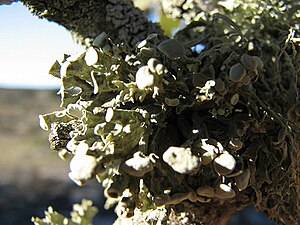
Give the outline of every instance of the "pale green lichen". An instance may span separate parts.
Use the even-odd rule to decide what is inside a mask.
[[[177,207],[185,207],[191,204],[199,210],[206,208],[213,209],[224,203],[233,204],[243,199],[243,206],[254,203],[258,209],[266,210],[270,218],[294,224],[299,215],[297,208],[300,199],[290,197],[299,192],[297,176],[299,169],[299,154],[296,147],[299,130],[298,96],[299,88],[299,43],[286,30],[286,25],[279,22],[278,27],[283,33],[279,42],[272,47],[262,34],[270,32],[261,28],[256,32],[250,32],[224,15],[218,14],[187,27],[177,33],[173,39],[161,40],[154,33],[138,43],[134,49],[124,44],[115,44],[104,34],[100,34],[90,49],[72,56],[66,56],[62,62],[55,62],[50,73],[62,80],[61,95],[61,111],[40,116],[41,127],[46,130],[51,130],[50,138],[51,148],[62,153],[72,156],[70,177],[80,185],[95,177],[104,186],[107,199],[106,207],[118,203],[116,210],[119,217],[131,224],[158,224],[159,219],[166,225],[169,216],[175,213]],[[194,28],[204,24],[204,28],[200,34],[201,38],[186,34]],[[201,42],[206,48],[201,52],[193,51],[190,47]],[[211,219],[209,214],[200,218],[208,223]],[[176,51],[165,44],[175,43]],[[253,48],[249,51],[249,40],[254,43]],[[267,206],[272,201],[272,207]]]
[[[46,212],[45,210],[45,218],[42,219],[38,218],[32,218],[32,222],[36,225],[67,225],[93,225],[92,221],[93,217],[97,214],[98,210],[95,206],[92,206],[92,202],[88,200],[82,200],[81,204],[75,204],[73,205],[73,209],[71,213],[71,218],[64,217],[64,216],[54,211],[52,207],[50,206]]]
[[[175,147],[171,146],[164,152],[163,156],[163,160],[177,172],[181,174],[190,174],[197,173],[200,167],[201,162],[200,158],[196,156],[191,154],[191,149],[187,148],[179,147]]]
[[[71,172],[69,174],[70,179],[72,179],[77,185],[82,186],[88,180],[92,178],[95,173],[95,171],[97,167],[97,161],[95,157],[87,154],[89,148],[88,144],[83,141],[76,147],[75,151],[75,155],[72,159],[70,163],[70,168]]]

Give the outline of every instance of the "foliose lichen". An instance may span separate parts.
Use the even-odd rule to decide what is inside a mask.
[[[42,219],[38,218],[32,218],[32,222],[36,225],[50,225],[54,224],[75,225],[92,225],[92,220],[98,211],[96,207],[92,206],[92,202],[86,199],[82,200],[81,204],[75,204],[73,205],[73,209],[71,213],[71,218],[64,217],[64,216],[54,211],[52,207],[49,207],[47,211],[45,211],[45,218]]]
[[[279,24],[277,28],[282,30],[282,36],[270,44],[261,34],[265,29],[245,34],[242,26],[237,32],[237,25],[226,16],[217,15],[200,23],[205,25],[201,40],[181,35],[194,28],[189,26],[178,32],[174,39],[160,40],[156,34],[152,34],[132,48],[124,44],[116,44],[103,33],[96,37],[94,43],[87,50],[72,56],[66,56],[62,62],[56,62],[49,73],[61,79],[62,86],[59,92],[61,96],[61,111],[40,116],[41,127],[46,130],[51,130],[50,142],[53,150],[72,156],[70,178],[79,185],[83,185],[87,180],[95,178],[104,186],[109,205],[113,202],[117,202],[116,210],[119,217],[133,224],[168,224],[169,215],[175,214],[180,215],[179,206],[215,208],[222,204],[240,204],[244,206],[253,203],[278,223],[295,224],[299,218],[299,98],[299,34],[294,30]],[[202,52],[193,51],[191,47],[198,42],[206,46]],[[203,223],[209,223],[209,214],[202,217]],[[224,21],[230,26],[234,30],[229,34]],[[190,219],[189,224],[200,222]],[[178,49],[174,52],[173,45]],[[118,219],[115,224],[121,223]]]

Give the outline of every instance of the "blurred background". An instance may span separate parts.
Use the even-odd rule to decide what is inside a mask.
[[[73,204],[79,202],[84,198],[93,200],[95,206],[99,207],[99,212],[95,221],[95,225],[111,225],[115,218],[113,210],[107,211],[103,209],[104,200],[101,185],[93,180],[83,187],[78,187],[68,178],[69,164],[61,160],[56,153],[49,149],[48,133],[39,128],[37,115],[59,110],[60,99],[57,94],[60,84],[60,80],[48,75],[48,71],[54,61],[61,58],[64,53],[71,54],[83,48],[72,41],[71,35],[61,26],[33,16],[20,2],[9,5],[0,5],[0,12],[0,152],[0,225],[30,225],[32,216],[43,217],[48,206],[52,205],[56,211],[68,216]],[[248,207],[231,220],[230,225],[267,225],[276,224],[267,220],[263,214],[255,212],[252,207]],[[158,1],[150,1],[136,0],[137,5],[142,8],[149,8],[149,20],[163,22],[168,33],[172,33],[179,26],[183,26],[181,21],[169,21],[157,12]]]

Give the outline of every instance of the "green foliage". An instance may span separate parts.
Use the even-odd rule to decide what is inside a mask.
[[[118,216],[132,224],[146,223],[151,224],[167,223],[168,217],[184,206],[187,211],[192,204],[198,210],[207,212],[225,203],[245,206],[252,203],[279,223],[296,224],[299,214],[299,180],[299,152],[297,147],[299,143],[299,46],[298,24],[286,18],[285,9],[290,10],[289,4],[284,8],[276,3],[262,1],[241,3],[237,1],[238,6],[228,10],[247,17],[234,20],[220,13],[208,14],[176,33],[174,39],[159,40],[157,34],[150,35],[133,49],[124,44],[116,44],[103,33],[98,36],[88,49],[54,64],[49,73],[62,80],[61,95],[61,111],[40,116],[41,128],[51,130],[50,139],[51,148],[63,157],[72,156],[69,177],[80,186],[95,177],[103,186],[108,199],[106,207],[118,204],[116,209]],[[204,213],[200,221],[190,221],[190,224],[211,221],[211,214]],[[199,43],[206,47],[201,53],[193,49]],[[273,9],[272,13],[268,13],[263,9]],[[248,15],[255,20],[249,22]]]
[[[92,202],[88,200],[82,200],[81,204],[75,204],[71,213],[71,218],[67,218],[56,212],[55,212],[51,206],[48,209],[48,211],[45,211],[45,218],[42,219],[38,218],[32,218],[32,222],[36,225],[92,225],[92,221],[93,217],[97,214],[97,210],[98,211],[96,207],[92,206]]]

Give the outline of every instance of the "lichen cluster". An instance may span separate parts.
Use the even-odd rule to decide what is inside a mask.
[[[49,73],[61,79],[62,86],[59,92],[61,96],[61,111],[40,116],[41,128],[52,131],[49,138],[52,149],[59,152],[62,157],[72,156],[69,176],[77,185],[82,185],[90,179],[96,178],[104,186],[107,199],[106,207],[118,203],[116,210],[119,217],[128,220],[132,224],[161,224],[168,223],[169,215],[177,213],[179,206],[191,205],[197,208],[213,208],[225,203],[235,205],[240,204],[240,208],[252,203],[279,223],[295,224],[299,218],[299,72],[299,34],[293,28],[279,25],[275,29],[281,30],[281,36],[264,38],[260,32],[269,32],[264,29],[246,34],[243,29],[226,16],[217,13],[209,19],[192,23],[177,33],[173,39],[160,40],[157,34],[152,34],[132,48],[124,44],[115,44],[104,32],[97,36],[87,49],[75,55],[66,55],[63,61],[55,63]],[[209,213],[199,221],[189,220],[189,224],[202,222],[209,223]],[[194,47],[201,43],[205,48],[201,53]]]
[[[157,23],[149,23],[145,14],[140,9],[136,8],[131,0],[107,0],[103,1],[93,0],[86,1],[74,0],[48,0],[44,1],[28,0],[19,0],[25,5],[26,5],[31,13],[41,18],[45,18],[50,21],[53,21],[65,27],[72,35],[74,40],[79,43],[85,45],[86,42],[98,35],[100,31],[104,31],[110,35],[116,43],[126,42],[128,45],[133,46],[140,40],[146,38],[151,33],[156,32],[158,35],[163,36],[162,31]],[[9,1],[3,1],[4,3]]]
[[[64,216],[54,211],[52,207],[48,207],[48,209],[45,213],[45,218],[42,219],[38,218],[32,218],[32,222],[36,225],[47,225],[51,224],[64,225],[91,225],[93,217],[95,216],[98,210],[95,206],[92,206],[92,202],[88,200],[82,200],[81,204],[75,204],[74,203],[72,212],[70,213],[71,217],[72,218],[67,218]]]
[[[109,0],[106,9],[106,16],[105,20],[113,27],[118,30],[118,39],[123,41],[130,45],[130,46],[134,46],[140,40],[145,38],[149,34],[155,32],[159,32],[158,24],[153,23],[149,23],[146,16],[142,14],[138,8],[135,8],[133,2],[128,0],[124,1],[125,0]],[[162,33],[157,34],[162,36]]]

